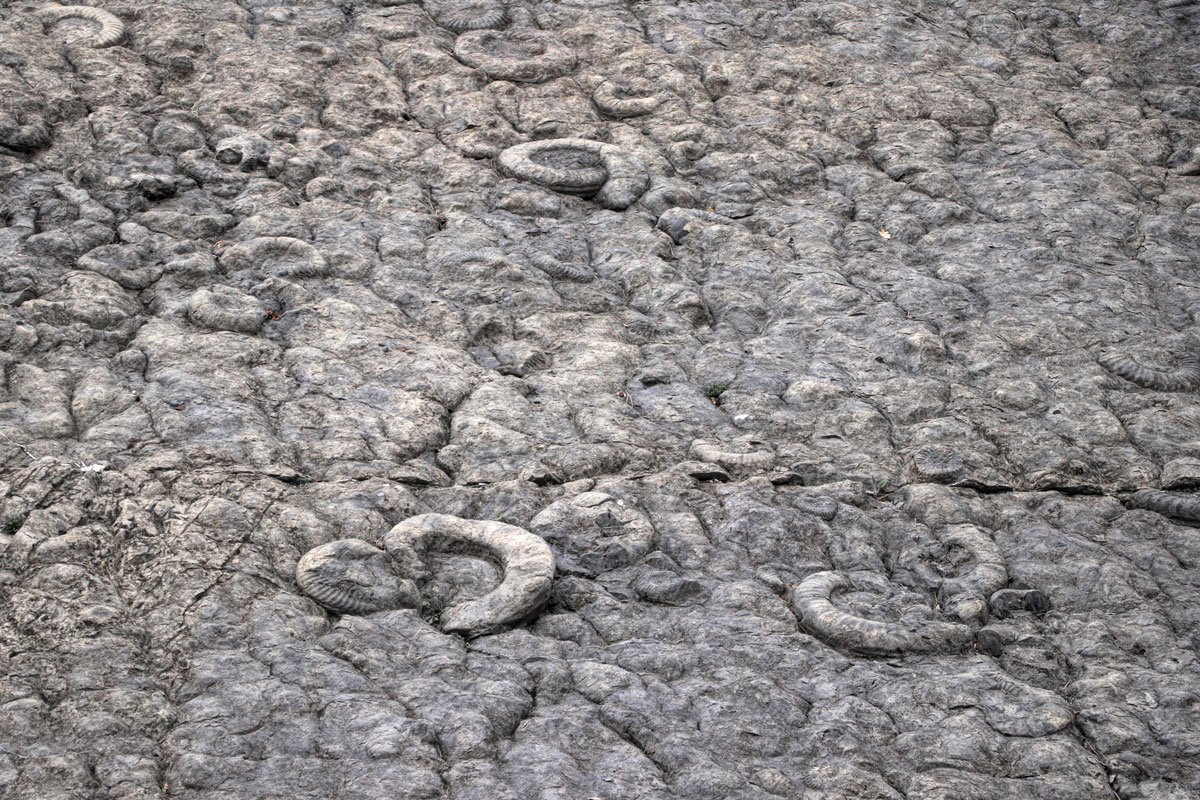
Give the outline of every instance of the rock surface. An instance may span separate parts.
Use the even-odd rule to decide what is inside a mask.
[[[0,798],[604,800],[935,799],[1183,800],[1200,796],[1200,437],[1200,226],[1200,8],[1184,2],[667,2],[95,0],[94,7],[11,2],[0,13]],[[392,575],[382,537],[426,513],[490,522],[542,540],[558,567],[535,612],[497,628],[438,624],[502,585],[503,569],[474,551],[429,554],[420,577],[339,614],[312,600],[296,582],[301,557],[332,542],[363,557],[346,580]]]

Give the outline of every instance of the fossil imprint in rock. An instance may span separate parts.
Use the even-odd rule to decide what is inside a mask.
[[[492,80],[504,80],[522,83],[543,83],[567,74],[573,70],[577,62],[576,53],[554,34],[536,29],[516,29],[506,31],[484,30],[471,30],[457,37],[454,48],[455,57],[464,64],[485,71]]]
[[[444,609],[439,622],[446,633],[457,633],[470,637],[494,632],[518,623],[538,612],[549,596],[555,569],[553,553],[543,539],[518,527],[494,521],[469,520],[441,514],[425,514],[410,518],[392,528],[383,538],[383,550],[361,540],[339,540],[313,549],[302,557],[297,568],[297,581],[304,592],[326,608],[339,613],[364,614],[385,610],[420,607],[422,601],[417,586],[429,579],[428,558],[434,552],[474,556],[496,562],[504,575],[499,585],[479,598]]]
[[[347,539],[334,541],[312,549],[301,558],[297,567],[297,582],[303,591],[323,606],[338,613],[364,614],[419,605],[419,595],[413,581],[400,575],[385,551],[362,540]]]
[[[533,141],[507,148],[498,157],[499,168],[506,175],[543,186],[565,194],[590,196],[603,207],[612,210],[623,210],[636,202],[649,186],[649,178],[644,162],[613,145],[580,138],[561,138]]]
[[[952,653],[962,651],[973,643],[973,633],[966,624],[926,620],[915,622],[883,622],[867,619],[844,611],[835,605],[832,598],[835,591],[853,586],[848,578],[841,573],[825,571],[812,574],[793,588],[789,601],[803,628],[828,644],[855,653],[870,656],[894,656],[904,654]]]
[[[77,18],[99,23],[100,29],[95,35],[91,43],[94,48],[105,48],[117,44],[125,33],[124,23],[116,16],[99,8],[77,5],[66,6],[56,5],[49,5],[36,10],[39,17],[52,23],[69,18]]]

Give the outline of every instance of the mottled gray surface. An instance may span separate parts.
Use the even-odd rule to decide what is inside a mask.
[[[1200,796],[1200,562],[1200,335],[1200,8],[1179,2],[639,2],[94,0],[98,15],[15,1],[0,10],[0,799],[792,800],[1187,800]],[[558,565],[547,603],[531,618],[474,638],[441,631],[438,620],[498,587],[504,572],[477,552],[438,552],[396,609],[338,616],[301,592],[295,570],[305,552],[343,538],[376,545],[393,526],[428,512],[518,526],[547,542]],[[952,631],[952,647],[928,646],[920,631]],[[352,575],[391,575],[384,554],[374,560]],[[595,144],[509,149],[554,138]],[[858,646],[879,631],[896,633],[884,648]]]

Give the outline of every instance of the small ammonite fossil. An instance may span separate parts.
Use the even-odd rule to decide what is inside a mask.
[[[297,569],[297,582],[303,591],[323,606],[337,613],[364,614],[385,610],[418,607],[421,599],[414,581],[399,574],[393,561],[386,551],[361,540],[347,539],[334,541],[311,550],[300,559]]]
[[[644,162],[613,145],[581,138],[562,138],[533,141],[507,148],[498,157],[499,168],[507,175],[567,194],[590,196],[603,207],[614,210],[623,210],[636,202],[649,186],[649,177]]]
[[[536,29],[511,29],[506,31],[480,30],[467,31],[457,38],[454,49],[455,57],[464,64],[483,70],[493,79],[525,83],[543,83],[567,74],[575,68],[576,56],[573,50],[554,34]]]
[[[439,25],[459,34],[470,31],[503,28],[508,21],[508,15],[504,7],[494,0],[426,0],[425,4],[427,12]]]
[[[269,315],[263,304],[252,296],[230,286],[215,285],[209,288],[199,288],[187,299],[187,313],[190,320],[198,325],[215,330],[224,330],[250,334],[256,333],[267,319]]]
[[[610,79],[599,84],[593,92],[592,99],[597,109],[609,117],[624,118],[650,114],[660,105],[661,101],[656,87],[649,82],[641,79]]]

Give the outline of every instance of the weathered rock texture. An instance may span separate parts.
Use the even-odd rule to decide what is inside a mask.
[[[1200,74],[1200,7],[1177,1],[637,2],[94,0],[93,6],[0,3],[0,798],[604,800],[928,799],[1186,800],[1200,795],[1200,352]],[[538,560],[518,614],[490,606],[512,565],[494,548],[388,548],[388,532],[417,518],[488,532],[515,529],[558,564],[552,582]]]

